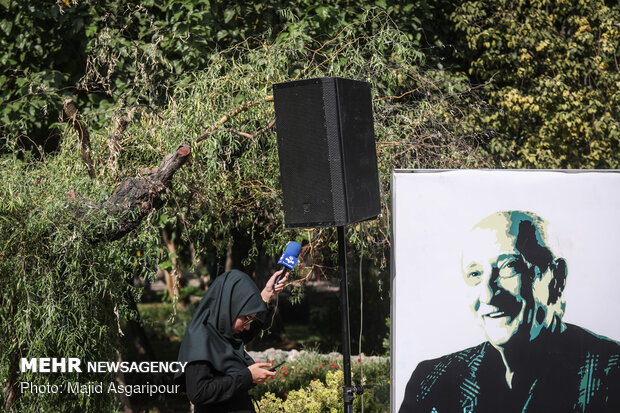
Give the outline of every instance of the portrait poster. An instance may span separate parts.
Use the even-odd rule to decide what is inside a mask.
[[[424,411],[429,413],[464,412],[487,412],[507,402],[516,411],[612,411],[617,408],[620,378],[617,349],[620,338],[620,277],[618,266],[620,251],[620,171],[478,170],[395,170],[392,176],[392,233],[393,237],[391,335],[392,381],[392,412]],[[471,234],[502,234],[512,249],[509,258],[470,260],[467,251],[478,251],[485,241]],[[532,343],[540,343],[536,349],[519,357],[516,372],[512,361],[515,348],[528,348]],[[568,395],[552,400],[560,382]],[[477,377],[481,372],[494,373],[493,380]],[[531,324],[526,334],[519,330],[516,319],[522,325]],[[490,325],[509,335],[497,338]],[[401,409],[408,389],[408,409]],[[506,308],[492,300],[505,298]],[[533,254],[521,252],[533,246],[536,250]],[[501,230],[488,230],[501,221]],[[501,382],[504,390],[492,387]],[[530,231],[530,237],[524,241],[526,230]],[[506,347],[511,361],[502,352]],[[559,336],[557,341],[543,339]],[[564,332],[563,324],[572,326]],[[494,238],[494,247],[501,243]]]

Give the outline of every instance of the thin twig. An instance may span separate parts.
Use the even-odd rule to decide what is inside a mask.
[[[116,169],[117,160],[120,154],[121,148],[121,139],[127,126],[131,119],[127,116],[123,116],[119,118],[115,118],[115,128],[112,134],[108,140],[108,158],[107,162],[110,168],[114,170]]]
[[[329,44],[337,40],[349,27],[362,24],[365,24],[375,20],[380,15],[378,15],[370,19],[367,19],[363,21],[357,21],[349,24],[342,28],[334,37],[323,44],[321,46],[319,49],[314,50],[313,55],[311,61],[307,66],[308,69],[314,63],[316,55],[324,48]],[[323,65],[324,61],[313,68],[309,73],[313,72]],[[340,53],[343,49],[342,48],[336,52],[335,56],[332,56],[328,61],[332,59]],[[362,38],[358,38],[349,44],[351,44]],[[298,79],[302,73],[299,73],[297,77]],[[385,13],[384,11],[379,14]]]
[[[399,99],[409,94],[417,91],[421,89],[421,87],[417,87],[417,88],[410,90],[398,96],[387,96],[373,99],[373,103],[387,99]]]
[[[200,146],[201,142],[208,137],[219,127],[240,113],[247,110],[252,107],[260,103],[272,102],[274,99],[272,94],[261,99],[244,103],[236,108],[231,112],[227,114],[222,117],[215,123],[204,133],[196,140],[196,146]]]
[[[93,163],[90,154],[91,150],[89,134],[87,128],[80,122],[79,117],[78,110],[73,100],[69,98],[64,101],[63,104],[64,111],[68,118],[68,122],[72,125],[78,134],[78,138],[81,148],[82,158],[86,165],[90,178],[95,179],[95,173]]]
[[[275,125],[275,119],[268,124],[268,125],[252,134],[240,131],[230,128],[226,128],[226,130],[230,132],[249,139],[253,141],[260,135],[271,128]]]

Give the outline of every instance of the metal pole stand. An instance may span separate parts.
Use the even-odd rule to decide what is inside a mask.
[[[351,413],[354,395],[363,393],[363,389],[361,385],[356,388],[352,387],[351,378],[351,357],[350,342],[349,319],[348,286],[346,258],[346,249],[345,230],[344,226],[337,227],[338,237],[338,245],[339,255],[338,262],[340,274],[341,315],[342,323],[342,346],[343,362],[344,384],[343,388],[344,410],[345,413]]]

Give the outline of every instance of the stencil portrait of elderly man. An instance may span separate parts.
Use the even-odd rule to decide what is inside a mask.
[[[566,304],[561,297],[567,281],[568,263],[561,257],[555,256],[548,241],[547,222],[532,212],[504,211],[492,214],[474,226],[464,247],[461,262],[463,277],[471,294],[471,308],[488,341],[477,346],[418,364],[408,382],[400,412],[450,413],[463,412],[546,412],[620,412],[620,343],[562,321]],[[597,297],[591,297],[592,306],[605,311]]]

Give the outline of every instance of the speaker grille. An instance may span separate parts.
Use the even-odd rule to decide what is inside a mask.
[[[274,103],[276,115],[276,126],[286,227],[310,227],[339,226],[376,217],[380,211],[378,175],[374,137],[370,88],[368,83],[338,78],[320,78],[274,84]]]
[[[348,216],[351,222],[369,219],[377,216],[380,211],[379,184],[371,96],[370,87],[368,83],[339,78],[336,81],[339,104],[339,115],[340,135],[345,174],[344,175]]]
[[[296,83],[290,87],[274,88],[274,96],[281,176],[285,214],[285,222],[292,225],[309,226],[329,225],[333,216],[333,199],[331,191],[332,183],[330,176],[330,167],[329,158],[322,81],[318,80],[302,83]]]
[[[342,177],[343,173],[342,159],[340,155],[342,151],[340,137],[338,106],[336,86],[332,79],[326,79],[323,84],[323,98],[328,154],[328,161],[330,166],[331,190],[333,205],[333,222],[345,222],[347,218],[346,215],[346,197],[344,185]]]

